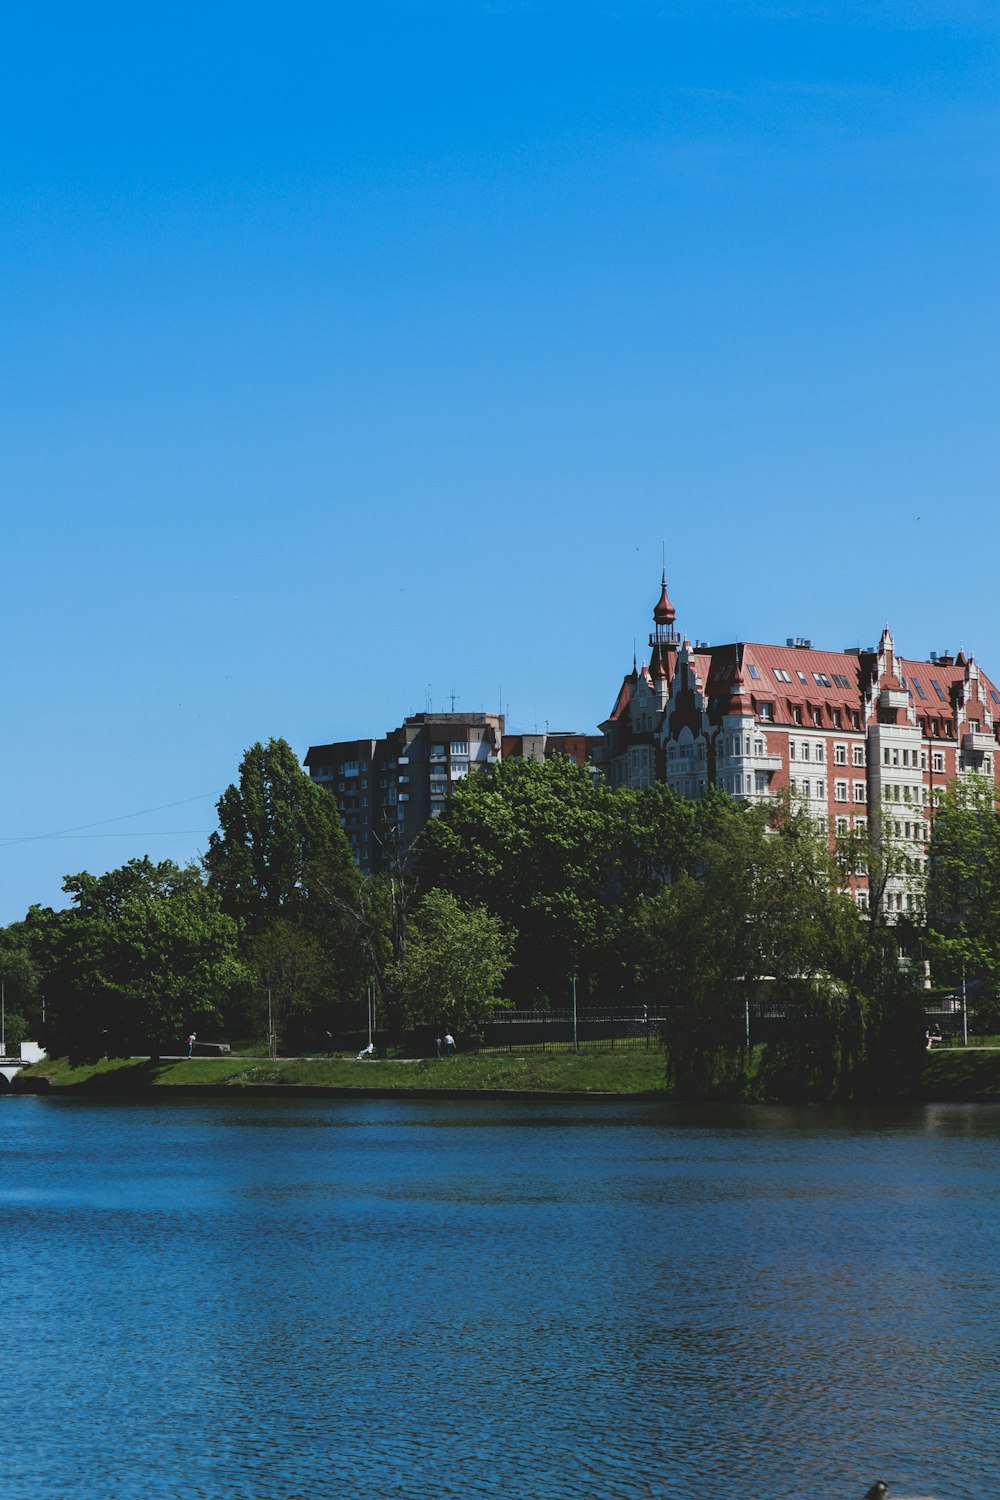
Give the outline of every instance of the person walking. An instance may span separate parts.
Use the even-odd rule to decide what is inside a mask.
[[[196,1033],[192,1032],[187,1036],[187,1057],[190,1059],[193,1055],[193,1047],[196,1041]]]
[[[453,1036],[447,1031],[443,1038],[443,1043],[446,1056],[449,1058],[453,1056],[457,1050],[456,1044]]]

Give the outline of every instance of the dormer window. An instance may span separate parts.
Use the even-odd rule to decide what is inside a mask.
[[[758,706],[758,715],[761,722],[774,722],[774,715],[773,704],[769,702],[761,702]]]

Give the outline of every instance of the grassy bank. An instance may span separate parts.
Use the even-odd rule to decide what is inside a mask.
[[[931,1100],[1000,1100],[1000,1050],[981,1050],[956,1046],[934,1050],[927,1055],[922,1080],[922,1096]]]
[[[237,1091],[247,1086],[365,1091],[498,1091],[582,1094],[651,1094],[665,1090],[665,1065],[662,1051],[579,1053],[555,1050],[522,1054],[461,1055],[450,1060],[393,1060],[358,1063],[354,1059],[307,1057],[272,1060],[237,1055],[151,1063],[143,1059],[120,1059],[72,1069],[64,1058],[46,1060],[22,1071],[14,1089],[34,1088],[45,1078],[51,1087],[89,1093],[119,1093],[161,1090],[193,1085]],[[932,1100],[1000,1100],[1000,1051],[953,1047],[927,1054],[917,1098]]]
[[[379,1061],[359,1063],[353,1059],[297,1058],[272,1060],[239,1056],[168,1061],[153,1065],[147,1060],[129,1059],[104,1061],[93,1066],[71,1068],[66,1059],[48,1059],[24,1070],[15,1087],[38,1086],[34,1081],[45,1077],[51,1087],[89,1092],[121,1092],[195,1085],[215,1087],[277,1086],[386,1091],[466,1090],[644,1094],[664,1089],[664,1057],[658,1049],[647,1051],[584,1054],[556,1051],[520,1054],[461,1055],[449,1060]]]

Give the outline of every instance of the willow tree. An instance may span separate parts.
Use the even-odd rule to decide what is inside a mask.
[[[854,903],[839,888],[838,871],[825,839],[811,819],[787,800],[758,805],[717,806],[702,844],[698,877],[687,874],[643,903],[636,926],[640,965],[647,980],[658,989],[670,1016],[666,1040],[671,1083],[679,1093],[743,1089],[747,1080],[746,1016],[763,989],[784,1007],[788,1020],[783,1037],[773,1046],[770,1064],[774,1072],[797,1076],[809,1089],[824,1093],[837,1092],[859,1049],[859,1010],[852,994],[862,936]]]

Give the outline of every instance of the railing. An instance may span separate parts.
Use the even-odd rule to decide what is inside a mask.
[[[574,1044],[574,1024],[572,1011],[519,1011],[497,1011],[485,1027],[479,1052],[565,1050]],[[579,1049],[590,1051],[644,1050],[661,1046],[663,1017],[640,1008],[624,1012],[594,1009],[578,1010],[576,1020],[576,1038]]]

